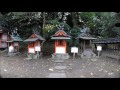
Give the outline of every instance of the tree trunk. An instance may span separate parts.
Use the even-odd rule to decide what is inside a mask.
[[[43,17],[43,21],[42,32],[44,39],[45,37],[45,30],[44,32],[45,28],[46,20],[45,16],[45,12],[43,12],[42,17]]]
[[[71,12],[72,19],[73,25],[73,27],[76,27],[77,23],[75,17],[75,12]]]

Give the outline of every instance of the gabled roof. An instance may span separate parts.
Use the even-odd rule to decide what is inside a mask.
[[[55,34],[51,36],[51,39],[70,39],[71,36],[70,35],[66,35],[68,34],[63,30],[58,30]]]
[[[40,35],[34,34],[36,35],[38,39],[45,41],[45,39]]]
[[[65,33],[63,34],[66,35],[68,34],[63,30],[59,30],[54,34],[56,35],[61,32]]]
[[[10,35],[11,38],[12,39],[6,42],[10,42],[19,41],[17,42],[24,41],[18,36],[14,36]]]
[[[36,42],[34,41],[38,40],[38,38],[32,38],[24,40],[24,42]]]
[[[89,34],[87,33],[82,33],[76,38],[81,38],[82,39],[87,40],[98,39],[93,37]]]
[[[36,38],[29,38],[23,41],[26,42],[34,42],[38,40],[46,41],[45,40],[41,35],[39,35],[35,34]]]

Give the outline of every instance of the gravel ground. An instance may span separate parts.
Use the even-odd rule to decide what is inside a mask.
[[[64,62],[53,62],[55,61],[51,59],[51,56],[47,57],[44,57],[38,60],[25,60],[25,55],[20,55],[12,57],[7,57],[6,55],[2,54],[0,54],[0,74],[2,77],[3,78],[49,78],[49,76],[52,72],[52,74],[57,73],[65,73],[67,79],[68,78],[119,78],[120,76],[120,65],[118,61],[113,59],[103,57],[91,59],[82,59],[78,58],[78,57],[73,60],[72,58],[68,60],[64,60]],[[57,67],[57,69],[54,68]],[[63,67],[63,69],[60,68]]]

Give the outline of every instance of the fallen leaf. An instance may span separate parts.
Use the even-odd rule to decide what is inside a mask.
[[[108,73],[108,75],[112,75],[114,73]]]
[[[102,69],[98,70],[100,71],[104,70]]]
[[[54,71],[53,68],[49,68],[50,71]]]
[[[86,77],[84,76],[79,76],[82,77]]]
[[[93,75],[92,71],[90,74]]]
[[[7,71],[5,68],[4,71]]]

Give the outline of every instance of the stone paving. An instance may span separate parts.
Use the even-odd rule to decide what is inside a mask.
[[[48,78],[66,78],[66,74],[64,73],[50,73]]]
[[[76,57],[73,61],[72,56],[70,59],[66,60],[56,60],[58,61],[52,60],[51,56],[47,57],[44,57],[38,60],[25,60],[26,56],[20,55],[12,57],[8,57],[4,55],[0,54],[0,76],[3,78],[119,78],[120,76],[120,64],[118,60],[116,60],[109,58],[104,57],[89,59],[81,59],[80,57]]]
[[[53,72],[49,74],[49,77],[47,78],[67,78],[66,75],[65,71],[64,71],[66,68],[66,66],[61,65],[66,62],[63,62],[66,60],[54,60],[55,64],[54,68],[53,69],[57,70],[57,71],[53,73]],[[60,65],[56,65],[59,64],[60,63]],[[60,71],[61,69],[62,71],[63,72]],[[58,72],[59,70],[59,74]]]

